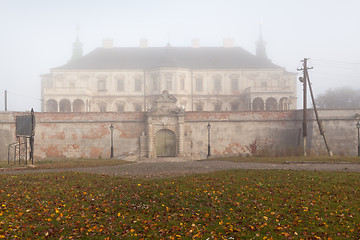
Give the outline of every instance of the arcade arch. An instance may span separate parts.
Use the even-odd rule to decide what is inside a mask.
[[[62,112],[71,112],[71,104],[69,100],[67,99],[62,99],[59,104],[59,111]]]
[[[76,99],[75,101],[74,99],[73,106],[73,112],[84,112],[85,110],[85,106],[84,102],[80,99]]]
[[[267,99],[266,102],[266,110],[268,111],[277,110],[277,100],[275,98],[271,97]]]
[[[57,101],[53,99],[49,99],[46,103],[46,112],[58,112],[58,105]]]
[[[252,110],[256,111],[260,111],[264,110],[264,100],[261,98],[259,97],[255,97],[257,98],[253,99],[252,106]]]

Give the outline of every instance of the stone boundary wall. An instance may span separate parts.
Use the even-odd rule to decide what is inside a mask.
[[[211,125],[210,139],[212,156],[219,155],[248,155],[256,145],[258,152],[262,151],[275,155],[282,155],[291,153],[302,146],[302,110],[294,111],[254,112],[186,112],[184,126],[184,156],[196,158],[206,157],[208,140],[207,123]],[[48,158],[108,158],[110,154],[110,125],[114,124],[114,152],[116,158],[136,159],[140,157],[142,152],[147,150],[144,146],[146,139],[144,135],[146,128],[146,117],[144,112],[127,112],[123,113],[35,113],[36,122],[35,137],[35,150],[34,155],[35,159]],[[319,115],[322,120],[327,139],[332,150],[335,155],[357,155],[357,130],[355,125],[357,121],[354,117],[360,110],[320,110]],[[15,116],[31,113],[19,112],[0,112],[0,160],[7,160],[8,145],[16,141],[15,130]],[[308,149],[310,154],[326,154],[326,149],[312,110],[308,110]]]
[[[34,158],[108,158],[110,155],[111,140],[110,131],[110,125],[114,125],[114,148],[117,152],[117,157],[126,157],[130,156],[137,157],[139,153],[139,137],[144,130],[144,113],[132,112],[134,113],[35,113],[36,124],[35,131],[35,143]],[[12,112],[4,113],[0,113],[0,126],[1,140],[0,159],[3,160],[7,159],[7,145],[16,141],[15,130],[15,116],[25,114],[18,112]]]
[[[211,125],[210,137],[211,155],[248,155],[251,151],[251,145],[256,145],[256,154],[267,151],[285,151],[285,149],[293,148],[299,145],[299,128],[302,124],[297,121],[297,111],[279,111],[277,112],[188,112],[185,116],[185,141],[184,152],[194,157],[206,157],[207,153],[207,124]]]

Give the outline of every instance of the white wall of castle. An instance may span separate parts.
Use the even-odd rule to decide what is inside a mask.
[[[263,101],[263,110],[266,110],[266,102],[270,97],[272,101],[276,100],[276,106],[270,110],[289,110],[296,109],[296,74],[287,72],[283,68],[273,69],[226,69],[222,70],[204,69],[199,70],[178,68],[158,68],[154,69],[137,69],[79,70],[63,70],[53,69],[50,74],[42,76],[42,111],[47,112],[99,112],[143,111],[152,108],[152,100],[165,89],[177,98],[177,106],[185,108],[186,111],[225,111],[258,110],[262,109],[253,109],[254,99],[259,98]]]

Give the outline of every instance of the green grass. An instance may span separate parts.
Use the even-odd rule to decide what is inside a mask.
[[[67,168],[89,167],[112,166],[120,165],[130,163],[127,161],[122,160],[111,158],[113,159],[50,159],[34,160],[34,164],[37,168],[44,169]],[[26,167],[30,167],[32,161],[28,161],[28,165],[26,165],[23,161],[19,166],[18,161],[15,165],[12,161],[9,165],[7,161],[0,161],[0,168],[9,168]]]
[[[360,234],[360,173],[262,170],[264,171],[236,170],[216,173],[174,178],[139,180],[82,173],[58,173],[15,175],[0,175],[0,238],[13,239],[72,239],[76,238],[87,239],[250,239],[357,239]]]

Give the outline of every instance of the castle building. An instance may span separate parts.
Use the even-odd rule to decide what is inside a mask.
[[[104,40],[102,46],[83,56],[79,39],[74,44],[73,55],[70,61],[63,66],[52,68],[49,74],[42,75],[42,112],[110,112],[147,111],[155,105],[154,101],[165,89],[177,99],[177,106],[186,111],[267,111],[296,109],[296,74],[288,72],[283,68],[272,63],[267,57],[264,40],[260,37],[256,45],[256,55],[234,45],[232,39],[224,39],[224,47],[199,47],[199,40],[193,40],[192,47],[174,47],[169,45],[164,47],[148,47],[146,40],[142,40],[139,47],[114,47],[111,39]]]

